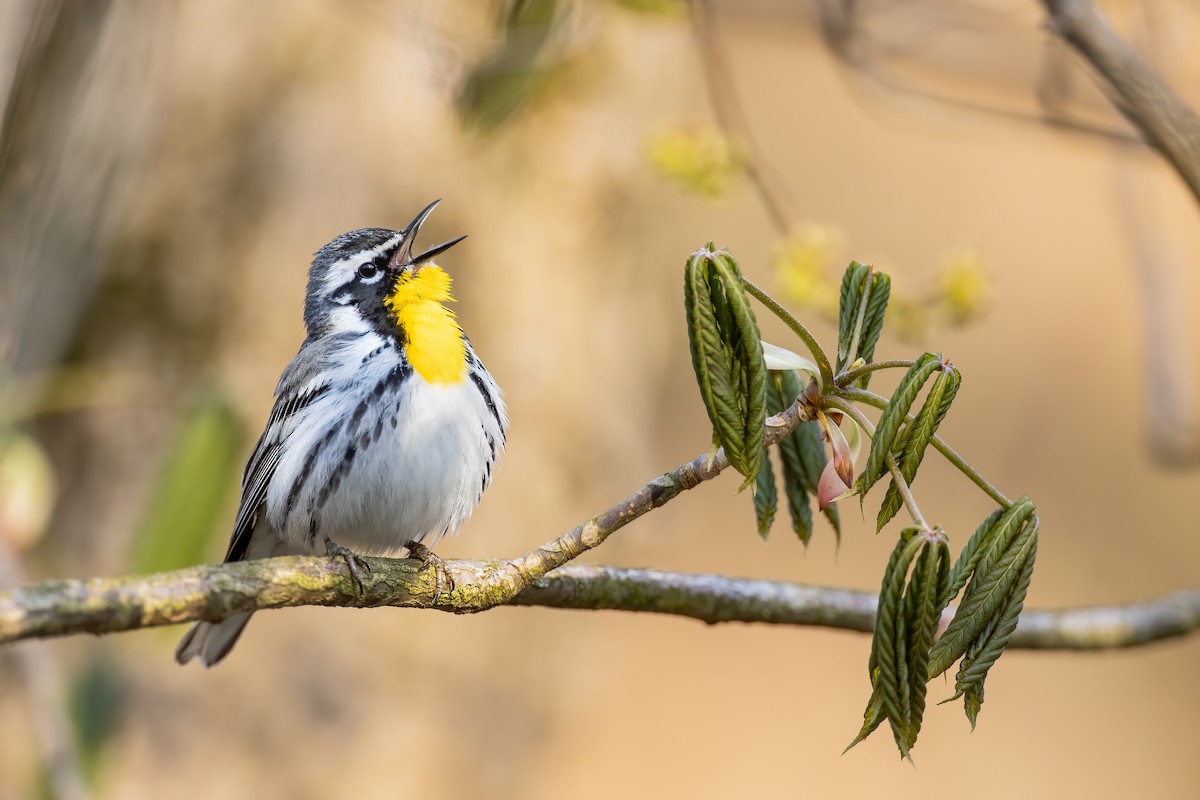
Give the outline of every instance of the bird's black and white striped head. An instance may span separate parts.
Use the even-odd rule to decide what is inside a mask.
[[[414,256],[413,245],[422,224],[440,201],[433,201],[403,230],[376,228],[361,229],[342,234],[317,251],[310,269],[304,315],[309,338],[313,339],[332,334],[372,329],[385,334],[396,334],[396,324],[385,302],[402,275],[415,273],[423,264],[465,238],[457,237]]]

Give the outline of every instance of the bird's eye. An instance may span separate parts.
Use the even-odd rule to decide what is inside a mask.
[[[372,263],[365,263],[359,267],[357,273],[359,277],[365,280],[369,280],[376,277],[379,271],[378,267]]]

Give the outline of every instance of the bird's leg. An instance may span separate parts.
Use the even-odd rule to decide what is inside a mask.
[[[448,587],[447,591],[454,591],[454,582],[442,558],[420,542],[414,541],[406,545],[410,557],[427,565],[433,566],[436,572],[436,585],[434,601],[434,606],[438,603],[442,594],[444,585]]]
[[[362,556],[343,546],[334,542],[327,536],[325,539],[326,555],[344,557],[350,572],[357,585],[359,594],[363,593],[365,575],[371,572],[370,566]]]

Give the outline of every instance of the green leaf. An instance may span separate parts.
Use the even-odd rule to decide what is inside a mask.
[[[843,751],[843,755],[859,743],[867,738],[887,717],[883,709],[882,689],[877,680],[877,670],[872,675],[873,690],[867,706],[864,712],[864,722],[859,732],[855,738]]]
[[[701,394],[718,440],[733,467],[745,477],[742,489],[754,482],[762,459],[765,411],[766,371],[758,329],[736,263],[726,251],[712,251],[711,244],[690,256],[685,267],[685,307],[693,364]]]
[[[905,744],[901,751],[904,755],[914,746],[921,728],[926,701],[926,689],[930,648],[942,609],[939,603],[939,585],[948,569],[949,554],[944,535],[937,531],[937,541],[926,541],[917,560],[912,577],[906,591],[906,600],[911,597],[908,610],[909,643],[907,647],[909,691],[908,710],[904,727]]]
[[[982,695],[982,686],[988,672],[1003,653],[1016,629],[1035,565],[1038,540],[1038,523],[1035,517],[1014,542],[1010,549],[1016,551],[1013,561],[1014,569],[1018,571],[1018,577],[1014,586],[1007,598],[1000,614],[994,617],[994,622],[979,640],[977,653],[968,661],[965,657],[956,678],[956,698],[973,690]]]
[[[941,354],[926,353],[919,358],[907,372],[883,410],[872,440],[866,467],[859,479],[860,486],[859,493],[862,498],[886,471],[886,458],[911,407],[928,377],[942,366]]]
[[[854,343],[856,331],[861,335],[861,321],[860,314],[863,310],[864,293],[869,294],[871,266],[852,261],[844,273],[840,291],[839,306],[839,326],[838,349],[835,373],[843,371],[854,359],[850,351]]]
[[[1006,510],[1002,507],[994,510],[976,530],[960,554],[950,571],[944,598],[946,604],[957,595],[974,571],[996,524]]]
[[[812,421],[803,423],[790,435],[780,440],[776,447],[779,453],[782,470],[784,493],[788,504],[793,530],[806,546],[811,539],[813,524],[810,500],[810,495],[815,495],[815,484],[811,489],[806,479],[801,450],[803,440],[800,430],[812,425]],[[777,414],[792,403],[799,394],[799,382],[793,372],[772,373],[771,379],[767,381],[767,408],[770,413]]]
[[[227,502],[237,485],[243,444],[243,429],[227,399],[215,390],[198,398],[186,412],[179,423],[134,540],[133,570],[140,573],[164,571],[196,564],[205,561],[209,542],[219,527],[224,535],[230,509]]]
[[[890,298],[891,278],[886,273],[874,272],[871,279],[870,291],[862,327],[862,336],[858,356],[868,363],[873,362],[875,349],[881,333],[888,303]],[[870,377],[870,372],[857,382],[859,386],[865,388]]]
[[[904,428],[908,433],[904,440],[902,451],[897,461],[900,472],[911,488],[927,447],[948,411],[961,383],[961,377],[957,369],[946,363],[935,379],[916,419]],[[881,530],[895,515],[902,505],[902,499],[894,481],[889,486],[877,517],[877,531]]]
[[[764,452],[757,477],[754,498],[754,505],[758,532],[764,541],[767,539],[776,514],[778,499],[775,476],[771,464],[769,453]]]
[[[885,571],[878,603],[873,644],[873,652],[878,671],[878,684],[882,687],[883,707],[891,723],[899,744],[904,741],[903,727],[908,711],[907,696],[911,688],[907,680],[908,662],[906,656],[905,604],[903,595],[908,569],[924,542],[918,528],[906,528],[901,534]],[[901,743],[902,753],[907,751]]]
[[[1032,537],[1036,542],[1036,522],[1030,520],[1034,510],[1032,502],[1026,497],[1022,497],[998,520],[992,532],[991,539],[979,561],[963,599],[952,621],[943,635],[932,647],[929,670],[929,678],[942,674],[956,660],[966,653],[968,647],[983,631],[993,617],[1003,612],[1011,592],[1020,579],[1027,554],[1026,543]],[[989,560],[993,553],[998,553],[998,557]]]
[[[968,690],[963,693],[964,705],[964,711],[971,725],[972,731],[975,729],[978,715],[981,709],[984,697],[983,685],[981,681],[977,688],[973,688]]]

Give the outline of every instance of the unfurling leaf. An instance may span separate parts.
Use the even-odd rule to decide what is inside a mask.
[[[982,635],[972,645],[967,656],[963,658],[956,678],[954,699],[973,691],[982,697],[984,681],[988,672],[1005,650],[1015,630],[1032,577],[1036,557],[1038,525],[1036,515],[1013,543],[1009,550],[1014,553],[1012,560],[1012,570],[1018,575],[1015,584],[1007,596],[999,614],[994,616]]]
[[[961,383],[960,373],[948,362],[943,362],[943,366],[934,381],[922,407],[914,421],[906,427],[901,453],[897,461],[900,472],[910,487],[914,481],[925,451],[949,409]],[[877,517],[877,531],[881,530],[895,515],[903,501],[894,481],[888,487]]]
[[[944,364],[939,354],[926,353],[919,358],[907,372],[883,410],[872,440],[866,466],[858,480],[860,496],[864,496],[886,471],[886,458],[891,452],[902,424],[926,380]]]
[[[836,368],[839,373],[861,359],[865,363],[871,362],[882,328],[890,293],[890,277],[858,262],[851,262],[844,273],[840,293],[838,355]],[[869,379],[869,374],[857,380],[856,385],[865,387]]]
[[[986,541],[979,546],[976,564],[965,593],[952,621],[945,632],[933,647],[929,669],[931,677],[941,674],[966,652],[969,645],[981,634],[991,618],[1003,610],[1009,594],[1017,583],[1023,562],[1014,569],[1013,561],[1019,548],[1012,547],[1022,533],[1026,533],[1036,541],[1035,507],[1028,497],[1022,497],[1001,515],[988,532]]]
[[[863,293],[869,281],[871,267],[853,260],[844,272],[840,290],[839,305],[839,323],[838,350],[835,372],[841,372],[852,360],[849,353],[859,310],[862,305]]]
[[[851,488],[841,479],[834,463],[831,459],[826,465],[819,478],[817,494],[819,509],[824,512],[829,509],[836,509],[836,502],[852,493]]]
[[[857,356],[867,363],[871,363],[874,358],[874,352],[880,336],[890,296],[891,278],[885,273],[873,271],[870,286],[870,294],[866,306],[862,329],[862,337]],[[865,388],[870,377],[869,373],[856,383]]]
[[[886,717],[890,722],[894,737],[902,756],[907,757],[916,741],[924,714],[930,647],[942,608],[940,600],[949,571],[949,553],[945,535],[939,530],[929,531],[913,527],[903,531],[888,563],[879,597],[869,669],[872,680],[872,695],[864,715],[864,723],[851,748],[872,732]]]
[[[765,540],[767,539],[776,514],[778,499],[774,472],[772,468],[769,453],[764,452],[757,477],[754,498],[754,503],[758,533]]]
[[[745,477],[742,489],[754,482],[762,459],[765,411],[766,371],[758,330],[737,265],[727,251],[713,251],[711,244],[691,255],[685,266],[685,307],[692,360],[703,402],[714,429],[714,437],[724,449],[731,465]]]
[[[983,701],[985,680],[988,672],[1005,650],[1015,630],[1032,577],[1037,551],[1039,522],[1033,504],[1027,497],[1022,497],[1007,509],[998,509],[988,517],[971,538],[948,577],[943,595],[947,602],[969,580],[966,591],[954,618],[941,638],[931,649],[928,675],[930,679],[942,673],[956,660],[961,658],[955,681],[955,692],[949,700],[964,698],[964,711],[974,728]]]
[[[782,467],[783,490],[788,503],[793,530],[806,546],[811,539],[813,524],[809,495],[815,493],[815,486],[810,487],[806,474],[802,453],[805,431],[810,431],[815,422],[804,422],[791,434],[779,441],[777,447]],[[767,409],[772,415],[777,414],[794,402],[800,391],[798,380],[794,372],[786,371],[771,374],[767,382]]]
[[[783,371],[800,370],[806,372],[815,377],[819,375],[819,369],[811,360],[786,349],[763,341],[762,345],[765,365],[769,371]]]
[[[854,469],[853,456],[848,442],[840,427],[836,422],[832,422],[822,411],[817,410],[818,419],[831,446],[834,468],[842,482],[848,487],[854,482]]]

